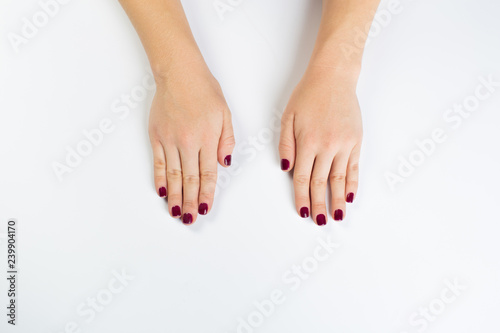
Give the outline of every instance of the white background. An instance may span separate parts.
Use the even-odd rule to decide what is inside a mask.
[[[498,152],[500,88],[455,129],[442,118],[445,111],[474,93],[481,76],[500,79],[500,4],[491,0],[401,0],[402,10],[371,40],[366,50],[358,91],[365,127],[359,194],[342,224],[331,220],[322,228],[295,213],[290,177],[280,170],[277,149],[278,131],[271,142],[260,143],[254,154],[234,153],[236,175],[224,178],[211,213],[188,227],[168,215],[166,202],[154,193],[152,161],[146,126],[152,92],[122,120],[110,106],[138,85],[147,74],[148,62],[139,40],[117,1],[70,1],[16,53],[8,38],[8,33],[21,33],[23,16],[29,19],[41,9],[37,1],[2,0],[0,4],[0,225],[0,268],[6,271],[6,219],[18,218],[19,267],[18,324],[15,328],[6,324],[7,282],[0,279],[0,332],[93,332],[236,332],[240,317],[246,320],[256,310],[254,301],[263,302],[276,289],[283,292],[285,299],[253,332],[353,332],[414,333],[424,326],[408,322],[420,308],[445,304],[439,300],[449,279],[468,287],[421,331],[436,332],[499,332],[500,285],[498,189],[500,185]],[[193,31],[208,64],[223,89],[233,116],[237,142],[249,148],[252,138],[269,132],[276,110],[283,110],[290,94],[307,64],[319,23],[322,2],[305,0],[245,0],[220,20],[211,0],[184,0],[184,5]],[[74,148],[85,138],[81,132],[96,128],[103,118],[111,119],[115,128],[75,169],[58,180],[52,168],[54,162],[64,163],[67,146]],[[435,128],[443,128],[448,138],[404,181],[391,190],[385,178],[386,172],[397,172],[400,155],[406,158],[417,149],[415,141],[429,138]],[[329,238],[341,246],[315,268],[294,292],[283,276],[293,267],[311,259],[319,240]],[[103,296],[114,272],[124,271],[135,278],[90,321],[76,309],[90,297]],[[78,325],[78,330],[64,330],[71,321]]]

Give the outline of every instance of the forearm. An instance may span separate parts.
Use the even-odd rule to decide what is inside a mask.
[[[135,28],[141,40],[149,59],[151,67],[157,81],[166,79],[172,71],[200,66],[202,67],[206,66],[192,34],[184,12],[180,0],[151,0],[147,1],[135,0],[119,0]]]
[[[323,0],[323,9],[321,22],[314,50],[310,61],[309,68],[319,68],[342,73],[349,72],[357,79],[360,70],[363,51],[366,40],[366,35],[360,36],[359,31],[364,31],[366,27],[370,26],[375,12],[379,4],[380,0]],[[346,48],[350,48],[351,52],[346,53]],[[357,52],[352,52],[353,49]]]

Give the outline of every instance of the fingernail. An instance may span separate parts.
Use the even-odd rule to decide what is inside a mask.
[[[300,215],[302,218],[306,218],[309,217],[309,211],[308,207],[302,207],[300,210]]]
[[[165,187],[161,187],[160,189],[159,187],[159,196],[161,197],[165,197],[166,195],[166,189]]]
[[[224,164],[227,166],[230,166],[231,165],[232,157],[231,155],[227,155],[224,160]]]
[[[326,225],[326,218],[324,214],[319,214],[318,216],[317,214],[316,221],[319,226]]]
[[[285,171],[289,169],[290,165],[290,164],[289,160],[285,159],[282,159],[281,162],[281,170]]]
[[[341,209],[337,209],[336,211],[335,209],[334,216],[334,220],[337,221],[342,221],[343,219],[343,211]]]
[[[351,203],[353,202],[354,198],[354,192],[353,194],[352,192],[348,194],[346,198],[346,202]]]
[[[201,203],[199,206],[198,213],[202,215],[206,215],[208,211],[208,204],[204,203]]]
[[[181,216],[181,210],[179,206],[175,206],[173,207],[172,208],[172,216],[175,217]]]
[[[183,215],[182,222],[185,224],[191,224],[193,219],[191,214],[190,213],[186,213]]]

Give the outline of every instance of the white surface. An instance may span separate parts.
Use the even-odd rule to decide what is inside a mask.
[[[403,9],[368,45],[358,90],[365,128],[359,196],[348,208],[347,220],[321,228],[297,216],[293,206],[291,178],[280,171],[277,150],[277,137],[255,154],[236,153],[233,158],[239,165],[238,172],[218,193],[212,213],[189,228],[168,216],[166,203],[157,197],[152,181],[152,164],[146,124],[151,94],[122,120],[110,110],[113,102],[137,86],[147,72],[147,59],[134,30],[116,1],[70,1],[16,54],[7,37],[8,32],[20,33],[23,17],[30,17],[40,9],[37,1],[2,1],[0,5],[0,233],[4,233],[7,219],[15,216],[19,222],[20,265],[18,326],[7,325],[4,305],[1,311],[0,332],[65,332],[66,323],[77,322],[80,332],[235,332],[240,318],[247,318],[255,309],[254,302],[268,299],[275,288],[282,291],[286,299],[254,332],[384,332],[418,332],[423,324],[411,326],[409,319],[420,307],[437,306],[447,278],[468,286],[425,330],[431,332],[499,332],[500,285],[498,189],[500,185],[498,153],[500,88],[455,130],[442,118],[446,110],[475,92],[479,76],[492,75],[500,81],[500,4],[490,0],[401,0]],[[220,21],[211,0],[185,1],[185,6],[193,31],[209,66],[221,84],[232,112],[238,143],[247,142],[270,126],[275,110],[282,110],[309,57],[320,17],[320,0],[244,1]],[[115,127],[82,163],[59,182],[52,169],[53,161],[64,162],[66,145],[74,148],[84,137],[81,131],[96,128],[103,118],[111,119]],[[399,154],[406,157],[417,148],[414,141],[428,138],[438,126],[449,136],[406,181],[391,191],[385,179],[386,172],[396,172]],[[330,238],[341,245],[293,292],[283,274],[313,255],[319,239]],[[80,304],[102,292],[113,278],[113,271],[123,270],[135,278],[90,322],[76,311]],[[7,303],[5,278],[0,281],[0,304]],[[5,239],[0,239],[1,268],[5,268]]]

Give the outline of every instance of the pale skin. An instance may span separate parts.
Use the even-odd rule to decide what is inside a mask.
[[[157,87],[150,114],[149,134],[154,157],[154,176],[157,193],[162,197],[167,197],[170,216],[181,218],[184,224],[193,224],[199,214],[207,214],[212,208],[217,177],[217,163],[229,168],[235,143],[230,112],[218,82],[210,72],[196,44],[179,0],[120,0],[138,33],[146,51],[154,74]],[[293,171],[296,210],[303,217],[311,216],[318,225],[326,224],[327,216],[326,193],[329,181],[332,199],[330,210],[334,219],[341,220],[345,217],[346,201],[352,202],[357,190],[359,156],[362,137],[361,115],[356,95],[356,87],[361,65],[362,49],[354,42],[356,27],[363,29],[372,21],[379,0],[323,0],[323,14],[315,47],[308,68],[293,93],[283,115],[279,148],[282,170]],[[358,51],[347,54],[340,51],[342,45],[356,46]]]

